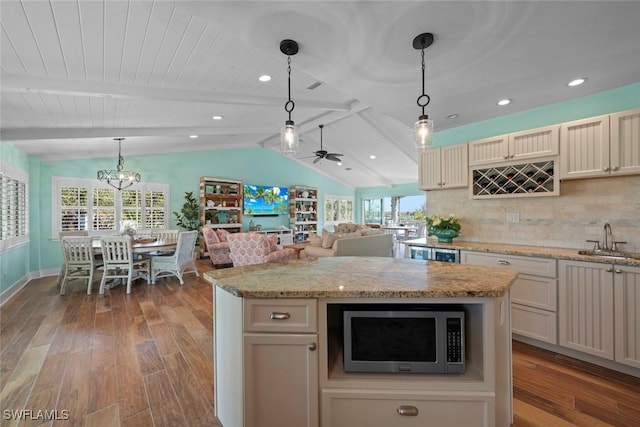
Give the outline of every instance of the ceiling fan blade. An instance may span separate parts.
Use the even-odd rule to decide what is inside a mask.
[[[313,162],[313,164],[315,164],[319,162],[322,158],[323,157],[317,157]]]
[[[336,157],[336,154],[332,153],[330,153],[326,155],[325,158],[329,160],[338,162],[342,160],[338,157]]]

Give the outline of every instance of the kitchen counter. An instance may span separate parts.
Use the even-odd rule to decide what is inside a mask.
[[[404,241],[405,245],[412,246],[432,247],[494,253],[498,254],[528,256],[544,258],[560,259],[610,264],[614,263],[619,265],[640,266],[640,259],[614,259],[595,256],[578,254],[579,249],[565,248],[559,248],[491,243],[476,242],[456,241],[452,243],[438,243],[435,238],[423,238]]]
[[[467,265],[381,257],[324,257],[295,260],[284,263],[271,263],[209,271],[204,274],[205,279],[237,297],[252,298],[447,298],[470,297],[502,297],[518,275],[514,271]]]

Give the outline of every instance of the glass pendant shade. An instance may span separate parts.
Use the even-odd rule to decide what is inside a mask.
[[[281,130],[281,153],[288,155],[296,155],[299,150],[299,138],[298,131],[293,121],[287,120]]]
[[[422,151],[427,150],[433,148],[433,134],[434,122],[429,119],[427,115],[424,115],[419,117],[418,121],[414,125],[414,135],[415,145],[417,150]]]
[[[101,170],[97,172],[97,179],[101,181],[106,181],[111,186],[119,190],[121,190],[129,187],[136,183],[140,182],[141,178],[139,173],[124,170],[124,159],[121,153],[121,141],[125,138],[113,138],[119,143],[118,160],[117,166],[115,170]]]

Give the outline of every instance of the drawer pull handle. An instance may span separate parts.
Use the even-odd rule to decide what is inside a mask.
[[[419,412],[417,408],[414,406],[404,405],[397,408],[397,413],[401,416],[418,416]]]
[[[273,320],[287,320],[291,318],[290,313],[286,312],[272,312],[270,315],[270,319]]]
[[[505,260],[498,260],[497,263],[499,265],[510,265],[510,262]]]

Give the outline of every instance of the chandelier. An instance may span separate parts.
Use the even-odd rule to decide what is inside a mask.
[[[288,118],[281,130],[281,153],[289,155],[294,155],[298,153],[299,149],[299,137],[297,128],[291,118],[291,113],[295,107],[295,103],[291,99],[291,56],[295,55],[298,51],[298,43],[292,40],[286,39],[281,41],[280,45],[280,49],[283,54],[287,55],[288,69],[288,99],[285,105],[285,110],[288,114]]]
[[[135,182],[140,182],[141,177],[139,173],[124,170],[124,159],[121,154],[121,141],[126,138],[114,138],[115,141],[118,141],[118,162],[116,170],[101,170],[97,172],[97,178],[101,181],[106,181],[110,185],[118,190],[121,190],[130,187]]]
[[[414,137],[415,145],[417,150],[427,150],[433,148],[433,130],[434,124],[425,113],[425,107],[430,103],[430,98],[425,92],[425,54],[424,50],[433,43],[434,37],[432,33],[423,33],[414,38],[413,43],[414,49],[421,50],[422,66],[422,93],[417,99],[418,106],[421,107],[421,114],[414,126]]]

